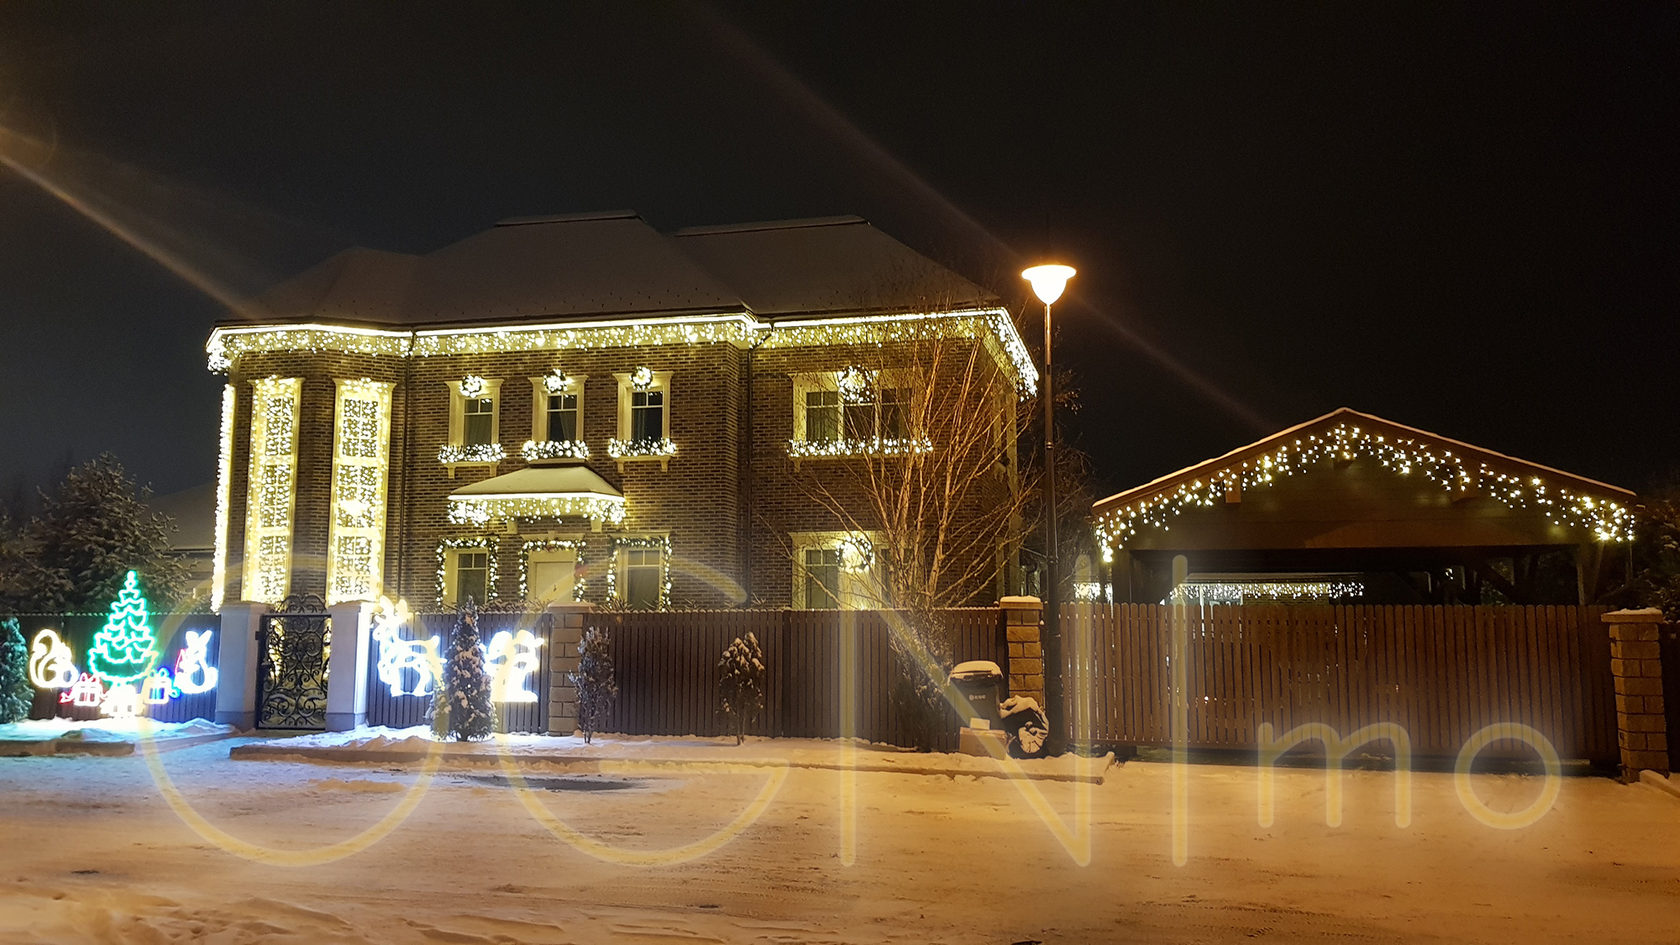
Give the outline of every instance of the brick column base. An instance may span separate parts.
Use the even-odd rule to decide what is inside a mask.
[[[592,604],[578,602],[550,604],[548,611],[553,617],[550,651],[551,669],[548,699],[548,735],[571,735],[575,733],[577,718],[577,691],[570,681],[570,675],[579,666],[578,647],[582,633],[585,615],[594,608]]]
[[[1611,636],[1611,663],[1623,781],[1638,781],[1641,770],[1650,770],[1667,775],[1669,760],[1658,627],[1663,618],[1659,610],[1651,608],[1642,610],[1621,610],[1602,615]]]
[[[1006,670],[1010,695],[1031,697],[1045,708],[1044,671],[1041,635],[1043,604],[1037,597],[1004,597],[998,603],[1004,614],[1008,653],[1008,664]]]

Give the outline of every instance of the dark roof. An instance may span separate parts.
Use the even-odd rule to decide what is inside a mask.
[[[739,292],[749,310],[763,316],[854,311],[936,311],[1001,304],[995,295],[909,248],[858,217],[827,218],[683,229],[673,235],[684,251]]]
[[[1409,439],[1439,447],[1467,460],[1477,461],[1502,472],[1524,475],[1540,475],[1582,493],[1628,502],[1635,499],[1633,492],[1594,480],[1514,457],[1345,407],[1284,430],[1230,452],[1096,501],[1092,508],[1097,516],[1177,490],[1188,483],[1216,478],[1254,458],[1268,454],[1304,436],[1330,430],[1343,423],[1401,440]]]
[[[635,314],[747,311],[766,316],[800,313],[933,310],[1000,304],[995,296],[852,216],[685,229],[667,237],[630,211],[512,219],[446,247],[418,256],[361,248],[348,249],[260,295],[246,308],[244,321],[344,321],[383,325],[428,326]]]

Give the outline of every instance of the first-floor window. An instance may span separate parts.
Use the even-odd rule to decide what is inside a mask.
[[[455,600],[457,604],[464,603],[469,597],[478,604],[486,602],[489,585],[489,557],[486,551],[479,550],[460,551],[456,557],[455,581]]]
[[[809,548],[804,551],[803,562],[804,587],[803,602],[806,609],[837,609],[840,577],[841,553],[837,548]]]
[[[655,548],[629,548],[622,550],[625,587],[623,597],[626,605],[633,608],[653,609],[660,606],[663,581],[663,569],[660,550]]]

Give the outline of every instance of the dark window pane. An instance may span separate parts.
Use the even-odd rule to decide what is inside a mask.
[[[830,609],[838,607],[839,569],[840,552],[836,549],[808,549],[805,553],[805,606],[810,609]]]
[[[638,440],[663,438],[663,409],[659,406],[633,407],[631,438]]]

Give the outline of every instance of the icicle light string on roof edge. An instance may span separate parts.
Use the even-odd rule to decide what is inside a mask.
[[[623,347],[725,343],[774,347],[886,344],[938,338],[980,338],[998,363],[1011,372],[1021,397],[1036,394],[1038,373],[1006,309],[992,308],[943,312],[834,317],[773,324],[760,321],[746,313],[688,319],[667,318],[533,326],[411,330],[370,329],[319,324],[215,328],[206,345],[209,370],[226,373],[239,356],[252,353],[346,353],[400,358],[554,350],[584,350]]]
[[[1372,458],[1401,475],[1418,474],[1450,493],[1483,493],[1513,509],[1541,509],[1553,524],[1591,529],[1595,539],[1604,543],[1632,540],[1633,514],[1616,501],[1588,496],[1565,487],[1550,485],[1539,475],[1518,476],[1408,438],[1377,434],[1341,423],[1324,434],[1309,434],[1266,454],[1237,463],[1209,476],[1099,515],[1096,530],[1105,550],[1120,548],[1143,527],[1170,530],[1170,521],[1190,508],[1215,506],[1234,488],[1247,491],[1314,468],[1325,461]]]

